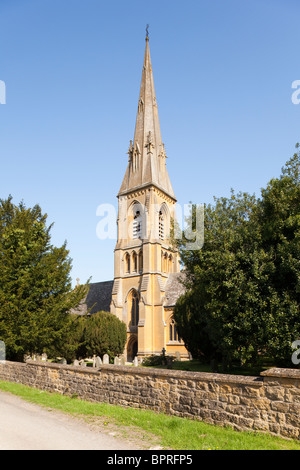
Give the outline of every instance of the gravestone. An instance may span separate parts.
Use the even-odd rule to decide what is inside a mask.
[[[114,365],[120,365],[120,358],[116,356],[114,359]]]
[[[177,361],[181,361],[181,356],[179,351],[176,351],[175,354],[175,360]]]
[[[109,364],[109,355],[108,354],[104,354],[103,359],[103,364]]]
[[[74,366],[79,366],[79,362],[76,358],[73,363]]]
[[[125,357],[123,354],[120,359],[120,364],[121,366],[125,366]]]
[[[139,364],[139,363],[137,355],[134,359],[133,364],[136,368]]]
[[[98,355],[96,358],[95,365],[96,368],[100,368],[101,364],[102,364],[102,360],[101,359]]]

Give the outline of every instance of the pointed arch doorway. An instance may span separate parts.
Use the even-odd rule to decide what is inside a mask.
[[[127,350],[127,362],[132,362],[137,355],[138,349],[138,343],[137,336],[131,336],[128,341]]]

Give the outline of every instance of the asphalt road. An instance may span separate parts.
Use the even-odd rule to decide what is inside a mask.
[[[63,414],[52,410],[50,411],[37,405],[31,404],[11,394],[0,392],[0,450],[139,450],[132,443],[128,443],[120,439],[90,428],[89,426]]]

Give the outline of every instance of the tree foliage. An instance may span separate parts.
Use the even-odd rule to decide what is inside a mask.
[[[204,229],[204,244],[201,250],[186,250],[183,242],[180,247],[181,258],[185,267],[185,278],[186,293],[177,303],[174,314],[179,334],[194,357],[216,358],[227,363],[237,360],[243,363],[256,361],[260,354],[267,354],[282,363],[291,365],[292,342],[300,336],[299,308],[300,292],[300,196],[299,178],[300,159],[298,152],[286,164],[280,177],[272,179],[262,192],[260,200],[246,193],[235,194],[232,190],[230,198],[215,198],[215,204],[205,206]],[[188,223],[192,225],[196,214],[191,214]]]
[[[47,227],[47,215],[41,213],[41,208],[37,205],[32,208],[27,209],[22,201],[19,205],[13,204],[11,195],[7,200],[0,200],[0,339],[5,342],[7,358],[13,360],[23,360],[24,354],[40,353],[45,351],[49,354],[58,354],[63,346],[72,323],[69,312],[72,308],[76,308],[86,293],[86,286],[81,286],[73,290],[71,284],[70,272],[71,268],[71,260],[65,243],[60,247],[56,247],[51,244],[51,238],[50,234],[51,226]]]
[[[292,352],[291,345],[294,340],[300,338],[300,225],[300,154],[296,152],[283,169],[279,178],[271,180],[266,188],[262,190],[262,197],[258,209],[258,220],[262,233],[262,244],[264,251],[272,261],[272,268],[269,273],[268,281],[272,294],[272,303],[268,311],[268,341],[267,345],[270,352],[273,356],[277,357],[280,362],[289,363]]]
[[[77,330],[76,334],[77,338],[78,346],[76,353],[77,357],[90,357],[94,355],[97,355],[101,357],[105,354],[108,354],[112,358],[123,353],[127,337],[126,325],[113,314],[103,311],[91,315],[87,315],[77,318]]]

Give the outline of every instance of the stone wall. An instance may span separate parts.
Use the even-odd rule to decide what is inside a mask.
[[[86,400],[152,410],[182,417],[202,420],[209,423],[231,427],[237,430],[261,431],[292,438],[300,439],[300,370],[284,369],[271,369],[263,373],[258,377],[249,377],[219,374],[153,369],[126,366],[102,365],[99,369],[31,361],[26,363],[6,362],[0,365],[0,380],[15,382],[35,387],[39,389],[71,395],[75,394]]]

